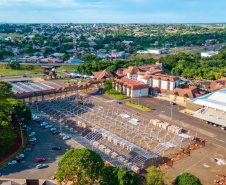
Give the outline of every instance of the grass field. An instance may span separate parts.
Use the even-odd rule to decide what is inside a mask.
[[[145,107],[136,103],[132,101],[130,101],[126,103],[128,105],[141,110],[144,111],[150,111],[152,110],[148,107]]]
[[[153,55],[151,54],[138,54],[135,56],[131,56],[130,58],[131,60],[138,59],[136,60],[143,59],[148,59],[153,57]]]
[[[152,46],[150,47],[144,47],[144,50],[151,49],[161,49],[161,47],[157,46]]]
[[[108,95],[116,99],[124,99],[129,98],[129,97],[116,91],[116,90],[111,89],[110,91],[106,92],[107,94]]]
[[[24,37],[24,35],[20,34],[6,34],[0,33],[0,36],[3,37],[13,37],[17,38]]]
[[[74,65],[70,66],[66,65],[64,66],[65,65],[62,66],[58,68],[57,67],[57,71],[67,70],[68,71],[72,71],[77,70],[77,65]]]
[[[38,65],[34,65],[33,64],[34,68],[33,70],[28,70],[26,69],[27,65],[21,65],[21,68],[16,70],[14,69],[6,69],[7,65],[8,64],[0,64],[0,75],[9,75],[24,74],[29,73],[42,72],[45,70]]]

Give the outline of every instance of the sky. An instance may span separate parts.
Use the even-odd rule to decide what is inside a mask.
[[[226,23],[226,0],[0,0],[0,22],[15,23]]]

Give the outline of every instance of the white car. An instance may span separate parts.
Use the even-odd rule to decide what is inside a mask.
[[[29,138],[29,142],[33,142],[37,140],[35,137],[30,139]]]
[[[24,154],[18,154],[20,155],[16,156],[17,159],[19,157],[24,158],[25,157]]]
[[[26,127],[26,131],[28,131],[32,129],[30,127]]]
[[[45,126],[49,124],[45,122],[44,122],[41,124],[39,125],[41,126]]]
[[[39,164],[35,167],[38,169],[44,168],[46,165],[44,164]]]
[[[55,129],[57,128],[51,128],[50,131],[52,131],[52,132],[57,130]]]
[[[27,136],[31,137],[36,134],[34,133],[36,132],[32,132]]]
[[[70,139],[70,136],[65,136],[61,139],[66,140]]]
[[[18,163],[16,162],[18,161],[14,160],[10,162],[8,162],[8,165],[14,165]]]
[[[50,128],[52,127],[52,125],[48,125],[44,127],[47,128],[45,129]]]

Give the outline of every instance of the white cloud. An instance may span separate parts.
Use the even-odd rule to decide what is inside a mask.
[[[85,8],[89,8],[91,7],[96,8],[100,8],[109,7],[110,5],[105,2],[107,1],[102,1],[84,2],[84,0],[0,0],[0,5],[11,6],[15,5],[28,6],[48,7],[55,8],[62,8],[67,7],[72,8],[70,7]]]

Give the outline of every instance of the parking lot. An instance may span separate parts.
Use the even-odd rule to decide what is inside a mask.
[[[22,161],[15,165],[6,166],[0,170],[2,177],[10,178],[31,179],[48,179],[52,177],[57,170],[57,164],[58,162],[66,151],[71,148],[82,148],[82,146],[72,139],[64,141],[62,139],[63,136],[59,135],[60,134],[54,135],[52,133],[49,129],[45,129],[44,127],[39,127],[35,121],[32,121],[29,126],[29,127],[33,128],[27,133],[35,132],[35,135],[30,138],[36,137],[35,146],[31,152],[26,152],[24,157]],[[36,169],[36,164],[37,166],[36,159],[39,158],[44,158],[47,160],[41,163],[48,165],[47,167],[42,169]],[[61,147],[61,150],[51,150],[51,146],[57,146]],[[59,131],[59,126],[57,128]]]

